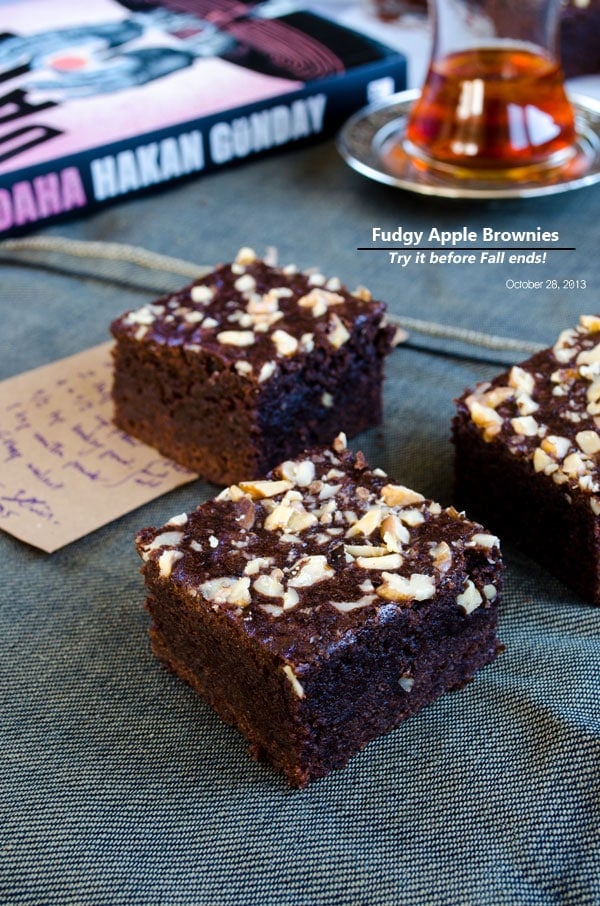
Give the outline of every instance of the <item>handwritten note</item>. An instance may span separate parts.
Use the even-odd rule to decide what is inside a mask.
[[[0,529],[49,553],[174,488],[197,477],[120,430],[112,422],[110,342],[70,357],[0,382]]]

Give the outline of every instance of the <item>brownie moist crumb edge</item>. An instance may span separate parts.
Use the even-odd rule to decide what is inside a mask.
[[[259,259],[251,249],[242,249],[233,263],[219,266],[186,288],[129,312],[112,322],[111,331],[115,338],[113,398],[117,425],[190,470],[220,485],[265,474],[268,469],[314,444],[330,443],[340,430],[351,436],[381,422],[383,365],[397,332],[385,322],[385,303],[374,300],[364,287],[349,292],[336,277],[328,279],[316,271],[301,272],[293,264],[279,269]]]
[[[152,617],[151,646],[160,660],[191,686],[228,722],[236,725],[249,740],[253,756],[267,759],[297,787],[342,766],[370,740],[388,731],[446,691],[463,687],[478,669],[494,660],[500,649],[496,632],[502,568],[498,539],[453,509],[442,506],[391,480],[379,469],[370,469],[361,453],[351,453],[339,437],[333,447],[317,447],[273,470],[265,480],[240,481],[189,514],[178,515],[162,527],[142,529],[135,538],[149,595],[147,606]]]
[[[576,327],[563,330],[555,344],[470,391],[466,391],[456,402],[456,414],[452,425],[455,448],[455,502],[537,561],[588,601],[600,605],[600,316],[584,314]]]

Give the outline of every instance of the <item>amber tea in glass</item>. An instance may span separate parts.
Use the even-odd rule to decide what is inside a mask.
[[[463,171],[517,178],[522,168],[546,168],[559,165],[570,157],[575,141],[574,114],[565,92],[562,72],[555,48],[560,0],[522,0],[518,3],[482,0],[429,0],[434,32],[432,58],[423,89],[409,116],[403,148],[421,165],[453,171],[460,176]]]

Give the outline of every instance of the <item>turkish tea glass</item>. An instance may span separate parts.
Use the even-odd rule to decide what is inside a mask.
[[[410,112],[403,147],[417,165],[449,172],[457,176],[516,179],[535,170],[560,166],[573,154],[576,137],[573,110],[567,98],[557,45],[561,1],[557,0],[429,0],[429,12],[433,29],[433,43],[429,70],[420,96]]]

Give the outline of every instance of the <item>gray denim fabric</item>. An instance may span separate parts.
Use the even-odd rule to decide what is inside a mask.
[[[505,545],[506,580],[499,632],[507,650],[461,693],[451,693],[357,755],[346,768],[299,792],[246,754],[246,743],[183,684],[162,670],[149,651],[143,588],[132,540],[136,530],[194,506],[215,491],[199,480],[145,506],[50,556],[0,533],[2,576],[0,587],[0,903],[249,906],[385,906],[389,904],[600,904],[600,609],[585,604],[535,564]],[[232,169],[47,230],[39,235],[128,243],[205,265],[230,259],[241,245],[278,248],[280,261],[315,266],[351,285],[366,284],[395,313],[547,345],[582,313],[598,310],[598,188],[537,200],[477,204],[434,201],[373,185],[345,168],[330,143]],[[9,376],[104,341],[111,318],[186,280],[124,264],[0,249],[0,377]],[[384,424],[351,442],[398,479],[447,505],[452,499],[452,451],[448,436],[454,396],[516,358],[510,354],[415,334],[388,359]],[[360,252],[377,224],[386,229],[473,228],[559,230],[561,246],[577,246],[577,252],[552,252],[546,266],[390,266],[383,254]],[[586,278],[588,290],[508,291],[505,279]]]

